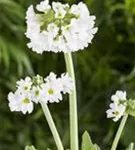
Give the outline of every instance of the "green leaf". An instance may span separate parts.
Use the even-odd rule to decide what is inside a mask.
[[[134,148],[134,143],[130,143],[130,145],[128,146],[129,147],[125,149],[127,150],[133,150]]]
[[[91,139],[87,131],[85,131],[82,137],[82,150],[100,150],[99,146],[97,144],[93,144]]]
[[[96,144],[94,144],[96,150],[101,150],[100,147]]]
[[[34,148],[36,147],[32,146],[27,146],[26,145],[25,150],[38,150]]]
[[[89,148],[93,145],[90,137],[87,131],[85,131],[82,138],[82,150],[89,150]]]

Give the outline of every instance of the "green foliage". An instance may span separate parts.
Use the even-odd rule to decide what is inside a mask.
[[[127,150],[134,150],[134,143],[129,143],[131,144],[128,146],[129,147],[125,149]]]
[[[82,137],[82,150],[100,150],[99,146],[95,144],[93,144],[89,135],[87,131],[85,131]]]
[[[25,50],[26,48],[24,44],[24,33],[25,29],[24,25],[25,15],[25,11],[23,7],[19,3],[9,0],[0,0],[0,11],[1,9],[0,20],[1,20],[0,27],[1,34],[0,35],[0,59],[1,69],[0,80],[1,84],[9,88],[13,88],[11,84],[12,81],[14,82],[14,79],[19,76],[21,76],[26,72],[31,75],[33,74],[33,69],[28,54]],[[10,72],[10,78],[7,79],[11,81],[6,82],[4,76],[5,78],[7,73],[8,75]]]
[[[25,150],[36,150],[34,146],[26,146]]]

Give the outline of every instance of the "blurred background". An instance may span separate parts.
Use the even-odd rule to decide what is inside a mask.
[[[127,90],[128,96],[135,98],[135,0],[85,0],[92,15],[93,14],[97,16],[96,25],[99,29],[91,45],[85,50],[73,54],[77,84],[78,96],[79,135],[81,145],[81,137],[84,131],[88,130],[92,138],[93,142],[101,146],[102,150],[108,150],[111,144],[119,123],[115,123],[111,120],[107,119],[105,113],[109,106],[110,101],[110,97],[117,89],[122,90]],[[62,52],[58,54],[52,53],[45,53],[42,55],[37,54],[28,49],[26,45],[28,41],[25,36],[24,33],[26,29],[25,18],[25,14],[27,7],[31,4],[35,4],[39,2],[39,0],[0,0],[0,150],[24,150],[24,147],[29,144],[34,144],[38,150],[44,150],[48,147],[54,150],[56,150],[55,144],[48,126],[41,109],[38,104],[33,113],[25,116],[20,113],[14,112],[15,113],[10,112],[8,105],[7,96],[10,90],[14,90],[16,81],[22,77],[36,75],[34,74],[39,74],[45,77],[51,71],[52,71],[58,74],[65,72],[65,65]],[[69,149],[69,126],[68,103],[67,97],[65,96],[63,101],[58,104],[53,104],[49,105],[51,111],[63,141],[65,147]],[[120,141],[118,149],[120,150],[124,150],[127,145],[131,142],[135,142],[135,118],[129,118]],[[80,2],[76,0],[58,0],[63,3],[67,2],[71,4]]]

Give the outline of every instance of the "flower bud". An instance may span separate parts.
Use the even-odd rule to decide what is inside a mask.
[[[135,117],[135,100],[130,99],[129,101],[128,99],[127,105],[126,112],[132,116]]]
[[[44,81],[43,82],[43,77],[39,75],[35,76],[33,78],[33,85],[38,86],[40,86]]]

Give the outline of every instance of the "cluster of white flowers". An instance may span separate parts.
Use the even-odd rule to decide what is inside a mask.
[[[40,103],[38,102],[45,101],[47,104],[48,102],[52,103],[57,102],[57,103],[62,100],[62,93],[64,94],[68,93],[70,94],[72,92],[73,88],[73,82],[71,77],[69,77],[68,73],[66,73],[62,74],[60,78],[57,78],[55,74],[51,72],[44,80],[43,77],[42,77],[38,75],[34,77],[31,79],[30,77],[26,77],[24,80],[22,79],[17,82],[17,90],[13,93],[14,92],[10,92],[8,95],[9,105],[11,111],[21,111],[23,114],[30,113],[33,111],[33,102],[36,103]]]
[[[50,3],[49,5],[49,0],[45,0],[36,6],[36,13],[34,10],[33,5],[29,6],[29,7],[26,14],[27,26],[26,36],[30,39],[30,43],[28,43],[28,47],[30,48],[34,51],[38,53],[43,53],[43,51],[64,52],[71,52],[75,51],[82,50],[86,47],[88,47],[88,44],[91,43],[95,33],[97,32],[97,28],[94,27],[96,17],[95,16],[91,16],[87,7],[83,2],[81,2],[77,5],[72,5],[71,7],[67,4],[62,4],[59,2],[53,2],[51,7]]]
[[[110,110],[109,108],[106,112],[107,114],[107,118],[113,118],[113,122],[114,120],[115,122],[119,120],[124,114],[126,110],[127,100],[126,96],[126,92],[124,91],[116,91],[116,92],[113,96],[112,94],[111,100],[113,101],[110,105]]]

